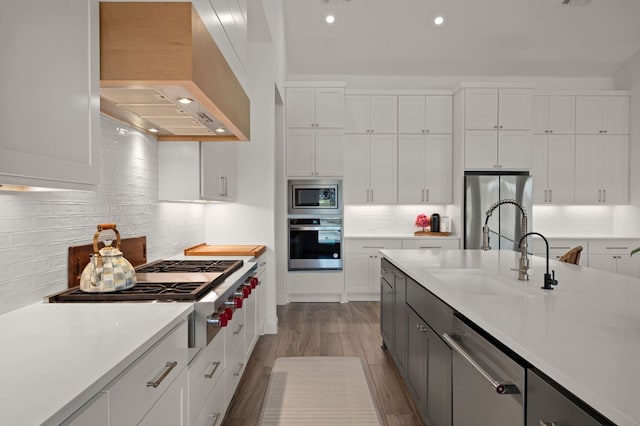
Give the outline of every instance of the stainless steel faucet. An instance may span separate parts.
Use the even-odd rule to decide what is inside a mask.
[[[485,223],[482,229],[482,244],[481,249],[486,251],[491,249],[489,242],[489,234],[490,230],[488,225],[488,221],[495,209],[501,205],[508,204],[515,205],[521,211],[521,234],[523,235],[527,234],[527,215],[525,210],[515,199],[504,199],[495,203],[487,210],[486,215]],[[527,242],[525,238],[523,242],[521,239],[520,250],[521,255],[519,260],[518,275],[518,280],[528,280],[530,275],[529,270],[529,260],[527,256]],[[498,232],[497,236],[502,236]]]

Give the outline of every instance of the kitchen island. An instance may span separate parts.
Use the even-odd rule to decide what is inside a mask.
[[[559,285],[550,291],[541,289],[545,267],[545,258],[532,257],[531,262],[534,273],[530,281],[517,281],[517,272],[510,270],[517,267],[519,254],[511,251],[447,250],[381,250],[382,255],[405,274],[522,359],[527,366],[541,372],[609,420],[619,425],[640,425],[640,406],[635,388],[640,381],[640,368],[637,361],[640,348],[640,280],[578,266],[550,261]]]

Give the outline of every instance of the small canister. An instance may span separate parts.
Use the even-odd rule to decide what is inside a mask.
[[[430,228],[431,232],[440,232],[440,215],[437,213],[435,213],[431,215],[430,222]]]

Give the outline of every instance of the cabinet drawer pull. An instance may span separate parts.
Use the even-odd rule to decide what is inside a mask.
[[[539,422],[539,426],[559,426],[559,423],[558,423],[554,421],[548,421],[540,420]]]
[[[498,394],[519,394],[520,392],[515,384],[503,384],[497,381],[476,362],[454,339],[455,335],[451,336],[445,333],[442,336],[445,341],[449,344],[449,346],[459,354],[477,370],[495,389]]]
[[[425,326],[420,324],[416,324],[416,328],[421,332],[424,333],[428,331],[428,328]]]
[[[363,246],[363,248],[376,249],[383,249],[386,247],[382,246]]]
[[[550,249],[560,249],[567,250],[571,248],[572,247],[558,246],[550,246]]]
[[[244,363],[239,363],[238,365],[238,369],[232,374],[235,376],[240,376],[241,372],[242,372],[244,365]]]
[[[242,329],[244,325],[245,324],[239,324],[238,328],[233,332],[234,335],[238,335]]]
[[[421,246],[418,248],[423,249],[440,249],[443,247],[439,246]]]
[[[177,361],[172,361],[174,362],[166,362],[164,371],[159,378],[154,381],[148,381],[146,385],[148,387],[150,387],[157,388],[166,377],[177,365]]]
[[[217,370],[221,362],[215,361],[213,362],[212,363],[212,370],[207,373],[205,373],[204,377],[208,379],[211,379]]]
[[[218,422],[219,419],[221,415],[219,412],[211,415],[210,417],[212,420],[211,426],[215,426],[219,423]]]
[[[609,250],[628,250],[628,247],[621,247],[611,246],[607,246],[606,249]]]

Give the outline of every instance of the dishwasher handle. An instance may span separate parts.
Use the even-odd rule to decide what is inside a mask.
[[[497,393],[502,395],[507,394],[519,394],[520,392],[516,385],[512,384],[504,384],[499,382],[495,379],[476,362],[455,340],[458,336],[445,333],[442,336],[445,341],[449,344],[449,346],[459,354],[477,370],[485,379],[491,383]]]

